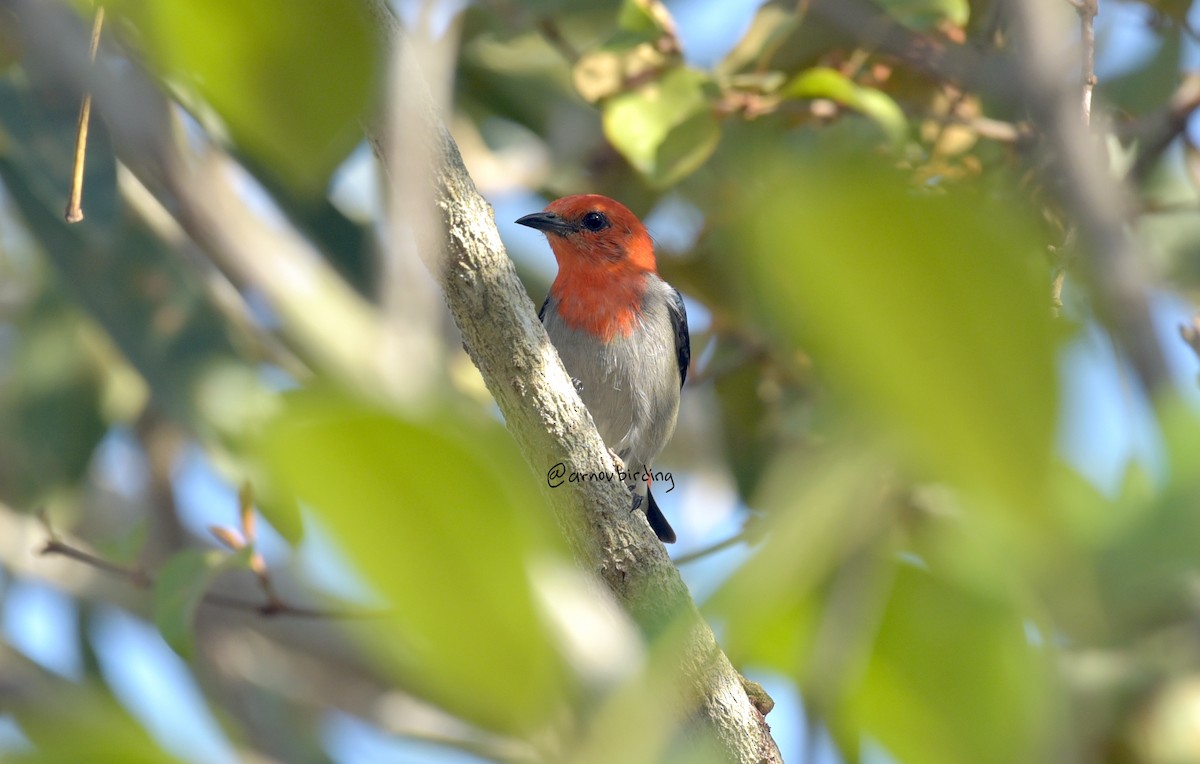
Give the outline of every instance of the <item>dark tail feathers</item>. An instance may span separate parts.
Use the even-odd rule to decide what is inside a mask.
[[[647,500],[647,507],[645,513],[650,526],[660,540],[665,543],[674,543],[676,540],[676,534],[670,525],[655,501],[652,493],[648,491]]]

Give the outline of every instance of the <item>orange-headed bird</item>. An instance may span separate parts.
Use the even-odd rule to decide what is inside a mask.
[[[538,314],[604,440],[622,463],[635,510],[644,505],[648,523],[662,542],[675,542],[676,535],[655,501],[649,487],[652,462],[672,436],[691,355],[685,307],[679,293],[657,274],[653,243],[645,227],[631,211],[619,203],[602,195],[576,195],[555,200],[542,212],[524,216],[515,222],[544,232],[558,262],[558,273]]]

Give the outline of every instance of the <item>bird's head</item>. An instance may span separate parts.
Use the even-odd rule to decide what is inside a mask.
[[[558,199],[547,206],[544,211],[524,216],[515,222],[544,232],[561,269],[570,268],[632,269],[642,271],[655,271],[655,261],[651,237],[636,215],[622,204],[602,195],[575,195]]]

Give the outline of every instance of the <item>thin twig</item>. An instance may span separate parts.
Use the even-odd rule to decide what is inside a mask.
[[[747,531],[743,530],[732,536],[703,548],[673,558],[675,563],[680,566],[693,562],[723,550],[734,546],[748,539]]]
[[[1200,75],[1185,75],[1165,107],[1137,120],[1121,134],[1123,140],[1131,141],[1135,140],[1140,147],[1136,161],[1127,173],[1127,180],[1136,184],[1145,180],[1156,165],[1162,155],[1186,129],[1191,117],[1200,107]]]
[[[1044,173],[1055,181],[1054,185],[1078,235],[1080,257],[1097,312],[1129,358],[1144,391],[1156,394],[1170,383],[1159,339],[1151,317],[1148,288],[1143,273],[1144,264],[1126,223],[1130,209],[1124,187],[1112,179],[1100,144],[1081,122],[1076,99],[1058,78],[1066,63],[1060,43],[1065,30],[1057,26],[1055,15],[1042,0],[1010,0],[1009,7],[1015,52],[1012,81],[1019,85],[1034,125],[1042,138]]]
[[[1080,18],[1081,29],[1082,83],[1081,116],[1084,126],[1090,126],[1092,99],[1094,89],[1097,82],[1095,71],[1095,42],[1094,21],[1098,13],[1098,0],[1069,0],[1076,10]]]
[[[67,222],[74,223],[82,221],[84,217],[81,205],[86,149],[92,97],[90,91],[83,94],[77,127],[73,170],[68,202],[64,214]],[[96,8],[90,43],[90,60],[94,63],[97,55],[99,42],[104,19],[104,7],[101,5]]]
[[[208,592],[200,600],[202,604],[233,610],[255,613],[262,616],[287,616],[299,618],[326,619],[353,619],[380,616],[381,612],[365,610],[346,610],[314,608],[293,605],[279,600],[257,603],[216,593]],[[150,589],[154,586],[154,577],[144,569],[119,565],[68,544],[57,537],[51,532],[50,537],[38,553],[45,556],[62,556],[101,571],[124,579],[137,588]],[[48,527],[43,516],[43,524]]]
[[[567,62],[573,66],[578,62],[581,56],[580,52],[565,38],[556,22],[551,17],[545,17],[538,22],[538,29],[543,37]]]

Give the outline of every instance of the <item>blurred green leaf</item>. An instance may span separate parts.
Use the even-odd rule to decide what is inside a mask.
[[[254,346],[243,326],[233,324],[216,308],[212,294],[187,263],[119,201],[115,162],[102,119],[94,121],[89,136],[89,149],[85,179],[85,225],[68,225],[63,218],[79,104],[61,99],[57,92],[36,87],[47,74],[32,70],[28,80],[10,77],[0,80],[0,177],[8,194],[48,262],[55,268],[64,292],[94,316],[124,356],[150,384],[157,404],[204,435],[214,435],[212,424],[199,409],[199,381],[214,367],[240,366],[249,376],[255,359],[243,360]]]
[[[771,0],[762,4],[756,12],[747,31],[717,66],[717,71],[723,74],[731,74],[755,64],[765,64],[766,60],[800,25],[801,21],[796,9],[797,5],[789,0]]]
[[[247,547],[233,553],[214,550],[187,549],[175,554],[157,574],[154,586],[154,620],[162,636],[175,652],[185,658],[191,658],[194,646],[193,639],[195,611],[214,580],[225,571],[248,567],[252,549]]]
[[[1043,511],[1055,420],[1057,386],[1047,293],[1031,213],[1023,211],[1000,185],[999,190],[912,188],[899,176],[858,159],[825,155],[810,162],[782,161],[747,168],[747,177],[759,177],[759,194],[741,211],[747,222],[744,244],[752,256],[752,278],[761,288],[765,304],[788,337],[811,351],[819,371],[830,375],[834,388],[898,433],[918,464],[982,497],[999,501],[1027,520]]]
[[[116,0],[107,7],[134,25],[150,60],[171,86],[201,115],[205,114],[196,96],[219,114],[237,143],[269,165],[285,179],[313,193],[322,189],[330,173],[362,137],[358,120],[368,114],[379,64],[378,37],[370,27],[365,7],[355,0],[310,0],[300,5],[284,0],[206,0],[202,2],[154,2],[150,0]]]
[[[773,464],[760,497],[770,523],[764,543],[708,605],[727,625],[726,648],[735,663],[767,666],[794,675],[805,693],[806,705],[824,719],[846,754],[853,752],[864,733],[901,762],[1003,762],[1036,760],[1054,693],[1044,678],[1050,670],[1044,657],[1027,641],[1021,605],[1009,566],[967,517],[955,522],[944,516],[918,523],[893,490],[896,482],[884,452],[871,447],[862,433],[849,432],[836,440],[844,444],[816,454],[800,451],[784,454]]]
[[[31,512],[58,489],[75,485],[83,478],[96,447],[109,427],[101,412],[106,357],[94,328],[57,294],[50,292],[41,294],[12,325],[17,331],[9,369],[0,378],[0,497],[14,506]]]
[[[673,184],[694,171],[712,154],[720,138],[720,129],[709,103],[707,91],[711,81],[703,73],[684,67],[676,67],[638,89],[613,96],[603,103],[603,127],[608,140],[652,186],[661,187]]]
[[[618,13],[617,20],[618,27],[633,40],[640,42],[656,40],[663,35],[671,33],[673,22],[667,9],[660,0],[624,0]]]
[[[1163,400],[1158,411],[1167,460],[1165,481],[1153,479],[1137,464],[1129,467],[1112,512],[1122,519],[1117,531],[1103,536],[1096,555],[1097,587],[1106,606],[1112,636],[1125,639],[1152,629],[1167,627],[1189,618],[1195,603],[1196,574],[1200,567],[1200,513],[1196,513],[1196,497],[1200,495],[1200,416],[1179,400]]]
[[[885,9],[898,21],[914,29],[927,29],[935,26],[944,21],[958,27],[966,26],[970,18],[970,5],[968,0],[877,0],[879,6]]]
[[[791,98],[826,98],[858,111],[876,122],[885,133],[894,149],[901,147],[908,133],[908,124],[904,113],[891,97],[879,90],[862,86],[835,70],[827,67],[816,67],[801,72],[782,88],[781,95]]]
[[[951,584],[934,573],[900,562],[866,669],[863,686],[850,692],[849,712],[860,721],[863,730],[899,760],[928,764],[995,763],[1043,760],[1043,732],[1055,724],[1046,679],[1052,668],[1046,656],[1030,644],[1021,617],[1009,602]]]
[[[1165,25],[1154,29],[1159,33],[1158,43],[1153,53],[1142,66],[1119,76],[1099,79],[1096,90],[1097,97],[1118,110],[1135,115],[1143,115],[1163,107],[1179,83],[1183,40],[1179,25]]]
[[[384,626],[373,629],[370,641],[377,655],[403,686],[481,725],[505,730],[526,731],[545,725],[561,708],[570,683],[565,664],[540,612],[530,585],[531,565],[559,554],[527,467],[516,457],[512,440],[497,424],[474,425],[447,413],[407,421],[366,406],[317,395],[298,396],[268,433],[262,447],[268,466],[296,495],[319,512],[326,525],[393,611]]]
[[[120,762],[124,764],[168,764],[179,761],[162,750],[144,729],[131,718],[106,691],[98,687],[70,685],[58,687],[33,701],[16,706],[14,716],[34,747],[34,751],[18,754],[5,752],[5,761],[14,764],[72,764],[76,762]]]
[[[883,465],[873,450],[860,442],[858,452],[835,448],[829,453],[811,455],[800,452],[787,451],[772,462],[755,503],[766,511],[769,524],[764,543],[715,595],[708,607],[729,623],[724,647],[736,664],[753,663],[799,676],[809,672],[816,620],[820,609],[819,592],[850,551],[868,543],[885,523],[879,502]]]
[[[117,535],[96,543],[97,549],[105,559],[116,564],[132,566],[137,563],[146,544],[150,529],[149,518],[143,517]]]

